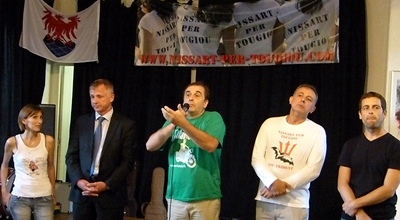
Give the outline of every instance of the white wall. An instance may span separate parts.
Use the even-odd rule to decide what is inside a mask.
[[[388,103],[388,109],[390,110],[392,106],[390,101],[391,99],[391,72],[394,70],[400,70],[400,63],[398,59],[400,55],[400,46],[399,41],[400,31],[398,22],[400,18],[400,0],[383,0],[379,1],[373,0],[366,0],[367,12],[367,66],[366,91],[374,91],[384,95]],[[384,127],[389,131],[393,132],[390,125],[393,124],[388,116]],[[393,112],[388,112],[389,116]],[[397,131],[393,134],[397,135]]]
[[[65,181],[66,177],[66,173],[65,156],[68,144],[69,136],[70,116],[72,105],[73,71],[73,65],[63,65],[49,61],[48,60],[46,67],[46,82],[44,94],[42,100],[43,104],[56,104],[55,133],[55,151],[56,179]]]
[[[394,70],[400,70],[400,63],[399,59],[400,55],[400,30],[399,26],[400,14],[400,0],[366,0],[367,12],[367,52],[368,56],[367,61],[367,74],[366,91],[374,91],[384,95],[388,103],[388,116],[385,122],[385,128],[396,137],[400,138],[398,129],[396,127],[396,123],[393,119],[393,113],[394,103],[391,102],[391,86],[392,82],[391,73]],[[400,220],[400,214],[397,214],[395,220]],[[400,210],[400,200],[397,204],[397,209]],[[400,190],[398,187],[397,195],[400,195]]]
[[[391,3],[390,0],[382,0],[378,1],[374,0],[366,0],[367,22],[367,83],[366,81],[367,86],[366,91],[374,91],[379,93],[383,95],[386,93],[386,80],[388,54],[388,38],[390,14],[390,7]]]
[[[392,71],[400,71],[400,67],[400,63],[398,59],[400,56],[400,42],[399,44],[400,29],[398,28],[399,24],[400,14],[400,0],[391,0],[391,10],[389,23],[388,44],[388,58],[387,62],[388,70],[388,74],[386,87],[387,95],[386,97],[391,104],[390,108],[391,112],[390,111],[388,119],[389,131],[395,136],[400,138],[400,130],[396,127],[398,127],[398,123],[394,119],[394,114],[397,109],[395,104],[396,100],[396,94],[393,89],[392,82],[393,84],[392,75]],[[400,77],[400,72],[396,75],[398,80]]]

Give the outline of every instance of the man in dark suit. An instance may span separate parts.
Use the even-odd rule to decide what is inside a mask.
[[[96,112],[79,117],[71,134],[66,159],[67,168],[71,183],[71,190],[69,198],[73,203],[73,220],[96,220],[123,219],[123,213],[124,207],[127,197],[127,190],[126,179],[128,175],[133,168],[134,160],[134,150],[136,146],[136,133],[134,127],[134,121],[113,111],[112,103],[114,99],[113,85],[110,81],[103,79],[98,79],[91,84],[89,90],[91,105]],[[95,139],[99,139],[98,150],[95,150]],[[100,132],[97,132],[99,125],[101,127]],[[101,133],[100,138],[96,137]]]

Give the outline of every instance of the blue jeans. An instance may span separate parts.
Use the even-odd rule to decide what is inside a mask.
[[[33,215],[35,220],[49,220],[54,219],[54,211],[53,200],[51,196],[32,198],[20,197],[11,195],[9,203],[9,208],[11,215],[14,220],[30,220],[33,213]]]
[[[261,201],[257,201],[256,204],[256,220],[308,220],[309,218],[309,209],[307,208],[303,208],[291,207],[283,205],[266,202]]]

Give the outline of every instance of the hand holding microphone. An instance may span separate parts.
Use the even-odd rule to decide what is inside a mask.
[[[190,107],[191,106],[187,103],[182,103],[184,104],[178,104],[177,107],[178,111],[177,109],[178,112],[181,108],[185,113],[187,113]]]
[[[161,108],[162,113],[165,119],[175,125],[178,126],[184,121],[186,121],[186,113],[189,109],[189,107],[190,107],[188,103],[183,103],[185,104],[178,104],[177,108],[179,109],[175,110],[174,110],[168,107],[169,106],[163,106],[165,107]],[[181,111],[182,109],[183,111],[183,112]]]
[[[184,103],[182,106],[182,108],[186,113],[188,111],[190,107],[188,103]]]

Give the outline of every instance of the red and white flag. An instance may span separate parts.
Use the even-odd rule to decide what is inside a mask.
[[[23,23],[23,27],[19,45],[24,48],[37,55],[52,61],[64,63],[74,63],[98,61],[98,39],[99,25],[100,1],[98,0],[86,9],[75,14],[67,15],[57,11],[41,0],[25,0]]]

